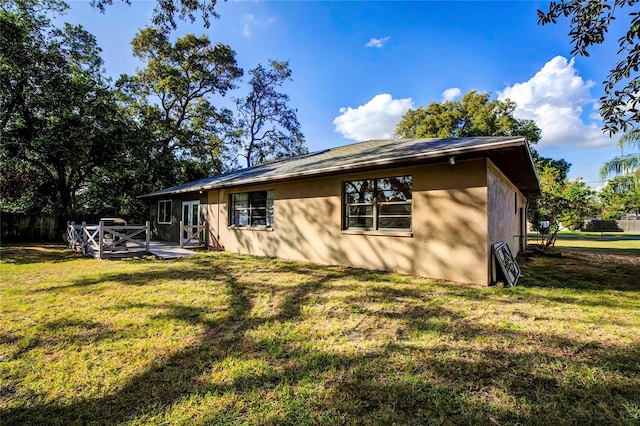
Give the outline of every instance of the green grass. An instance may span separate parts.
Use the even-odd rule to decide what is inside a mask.
[[[462,285],[397,274],[307,264],[213,252],[173,261],[142,259],[95,261],[54,246],[2,247],[0,267],[0,424],[134,424],[495,424],[637,424],[640,420],[640,267],[633,256],[606,259],[577,250],[560,259],[540,257],[521,260],[524,276],[521,286],[504,289]]]
[[[558,233],[560,238],[567,237],[587,238],[594,237],[600,238],[631,239],[636,239],[640,238],[640,233],[634,232],[603,232],[571,231],[563,230]]]
[[[567,249],[574,250],[585,250],[595,252],[615,254],[640,257],[640,234],[636,233],[624,233],[614,232],[606,233],[584,232],[572,232],[564,231],[559,233],[554,247],[559,250],[563,250]],[[528,236],[529,243],[535,244],[540,242],[538,234],[533,233]]]

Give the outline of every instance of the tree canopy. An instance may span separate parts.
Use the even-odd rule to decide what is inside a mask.
[[[640,215],[640,151],[626,154],[621,154],[604,163],[600,171],[602,180],[613,176],[602,189],[599,194],[602,205],[604,219],[619,219],[627,213],[633,212]],[[618,141],[617,145],[622,150],[627,147],[640,150],[640,128],[636,128],[624,134]]]
[[[223,96],[230,90],[237,87],[237,82],[243,73],[237,64],[234,51],[227,45],[211,43],[208,37],[188,34],[171,43],[166,32],[148,26],[138,32],[132,42],[134,55],[146,65],[132,76],[122,76],[117,83],[131,114],[140,125],[141,140],[146,141],[148,154],[145,164],[145,191],[201,178],[222,172],[222,135],[224,127],[231,124],[230,111],[215,107],[216,96]]]
[[[636,185],[631,176],[616,176],[607,182],[607,183],[600,191],[598,195],[601,203],[602,211],[602,218],[606,220],[615,220],[620,219],[627,214],[634,213],[640,216],[640,186]]]
[[[596,193],[581,179],[570,180],[566,177],[571,165],[564,160],[555,160],[551,158],[541,157],[534,152],[534,160],[541,187],[541,197],[530,200],[528,208],[528,217],[534,229],[543,235],[543,246],[548,247],[555,244],[557,234],[562,226],[573,230],[581,228],[585,219],[596,214],[597,206],[594,198]]]
[[[276,89],[292,75],[287,63],[273,61],[268,69],[260,66],[251,71],[249,95],[237,104],[240,112],[249,104],[259,113],[253,117],[220,106],[222,97],[239,86],[243,72],[236,62],[235,53],[229,46],[190,34],[172,41],[162,28],[143,28],[132,41],[133,53],[144,65],[132,76],[122,75],[115,86],[103,74],[103,64],[95,38],[80,26],[54,25],[49,17],[63,13],[67,5],[59,0],[0,0],[0,121],[2,128],[0,143],[0,208],[7,212],[50,213],[70,219],[118,215],[137,220],[147,217],[146,206],[135,197],[143,193],[221,173],[235,166],[229,155],[237,153],[249,122],[255,143],[250,153],[251,161],[260,162],[274,158],[306,152],[294,109],[289,106],[289,97]]]
[[[101,73],[102,60],[94,37],[80,26],[64,25],[62,29],[54,27],[45,15],[46,10],[63,10],[63,5],[55,3],[41,5],[28,1],[4,2],[0,15],[0,66],[2,70],[0,89],[0,121],[2,125],[2,138],[0,144],[0,161],[3,210],[14,211],[42,210],[72,216],[76,208],[76,195],[88,184],[96,167],[108,167],[121,152],[126,125],[113,93]]]
[[[530,143],[536,143],[540,140],[541,131],[533,121],[516,119],[513,115],[516,106],[514,102],[508,100],[504,101],[492,100],[489,93],[480,93],[473,90],[465,94],[460,101],[431,102],[426,108],[421,106],[414,110],[407,111],[396,128],[395,134],[402,138],[456,137],[475,136],[525,136]]]
[[[573,47],[571,53],[573,55],[589,56],[589,51],[592,46],[604,43],[613,21],[622,14],[628,11],[629,26],[625,34],[618,38],[617,60],[603,84],[604,94],[600,99],[601,104],[600,113],[604,121],[604,130],[611,134],[626,131],[640,122],[638,109],[640,97],[640,77],[638,70],[640,59],[640,13],[635,6],[639,0],[561,0],[550,2],[547,10],[538,10],[538,23],[542,25],[556,24],[560,17],[569,18],[569,36]]]
[[[173,29],[177,28],[176,17],[182,20],[188,19],[193,23],[197,18],[199,14],[205,28],[210,28],[211,18],[218,18],[219,16],[215,9],[217,0],[156,0],[157,3],[153,13],[152,20],[154,25],[165,30]],[[92,4],[98,7],[101,12],[104,12],[108,6],[113,4],[113,0],[91,0]],[[131,4],[131,0],[120,0],[127,4]]]
[[[235,128],[238,147],[238,155],[245,158],[247,167],[282,157],[299,155],[307,152],[304,140],[297,117],[297,111],[289,105],[290,99],[288,95],[277,90],[285,81],[290,80],[292,72],[288,66],[288,62],[270,61],[269,68],[259,65],[250,71],[251,78],[249,82],[250,90],[246,97],[236,100],[238,115]]]
[[[635,153],[623,154],[612,159],[604,163],[600,171],[600,175],[604,179],[610,176],[634,176],[636,185],[640,187],[640,151]],[[636,128],[626,133],[617,141],[617,146],[622,150],[626,147],[634,148],[640,150],[640,128]]]

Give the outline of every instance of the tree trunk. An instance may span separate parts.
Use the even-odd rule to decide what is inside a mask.
[[[65,216],[68,220],[75,220],[74,216],[75,212],[72,200],[71,191],[67,186],[63,179],[59,179],[57,184],[60,202],[61,211]]]

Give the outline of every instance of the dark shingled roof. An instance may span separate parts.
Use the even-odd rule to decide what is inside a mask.
[[[286,158],[221,175],[211,177],[164,189],[140,196],[142,198],[165,196],[175,194],[249,185],[268,182],[273,182],[366,170],[378,169],[423,163],[430,163],[442,161],[453,155],[459,161],[466,159],[484,157],[490,158],[515,185],[526,195],[539,195],[539,185],[527,143],[524,137],[466,137],[458,138],[403,139],[374,140],[342,146],[295,157]]]

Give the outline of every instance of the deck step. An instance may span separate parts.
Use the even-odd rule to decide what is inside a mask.
[[[193,249],[181,248],[178,244],[174,244],[163,242],[151,241],[149,250],[151,254],[156,256],[161,259],[171,259],[190,256],[195,253]]]

